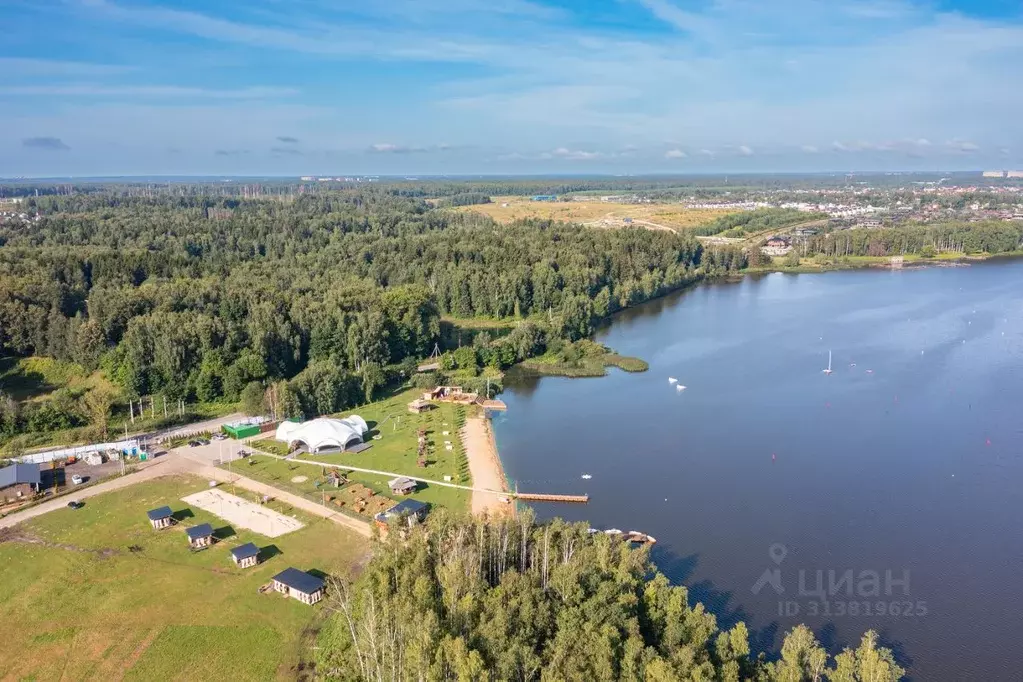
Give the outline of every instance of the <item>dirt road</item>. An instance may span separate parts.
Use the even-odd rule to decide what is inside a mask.
[[[72,500],[83,500],[104,493],[120,489],[161,476],[180,474],[195,473],[200,469],[199,465],[189,459],[164,454],[136,472],[83,488],[73,494],[63,495],[52,500],[9,515],[0,520],[0,528],[10,527],[27,520],[64,507]]]

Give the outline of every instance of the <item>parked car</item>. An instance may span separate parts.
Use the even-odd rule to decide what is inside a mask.
[[[191,447],[197,447],[202,444],[197,440],[193,440],[188,442],[188,446]]]
[[[213,440],[221,441],[226,439],[226,435],[222,433],[218,433],[213,436]]]
[[[210,444],[210,440],[206,439],[199,439],[198,442],[201,445],[205,446]]]
[[[71,500],[67,505],[70,509],[76,510],[81,508],[85,506],[83,502],[76,500]]]
[[[78,474],[74,474],[71,479],[72,483],[76,485],[82,484],[84,480],[82,476]]]

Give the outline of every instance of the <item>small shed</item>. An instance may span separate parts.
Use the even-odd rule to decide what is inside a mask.
[[[159,508],[148,511],[147,515],[151,524],[154,529],[162,529],[171,526],[173,522],[173,517],[172,512],[169,506],[164,506]]]
[[[272,578],[273,589],[281,593],[311,605],[316,603],[322,599],[324,593],[325,583],[322,579],[295,568],[289,567]]]
[[[435,409],[436,405],[428,401],[421,398],[418,398],[408,403],[408,411],[411,413],[418,414],[431,409]]]
[[[428,504],[412,499],[406,499],[385,511],[378,514],[373,518],[384,527],[392,518],[405,518],[408,526],[410,527],[415,525],[423,520],[427,514],[428,508]]]
[[[406,495],[410,494],[416,490],[418,486],[417,482],[407,477],[399,477],[389,481],[388,485],[394,494]]]
[[[213,530],[210,524],[206,523],[186,529],[186,531],[189,541],[190,547],[194,550],[200,550],[209,547],[212,543]]]
[[[254,566],[259,562],[259,549],[255,544],[250,542],[234,548],[231,551],[232,558],[238,567],[243,568]]]

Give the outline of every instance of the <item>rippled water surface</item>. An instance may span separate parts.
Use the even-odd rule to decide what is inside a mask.
[[[589,505],[538,505],[538,514],[587,521],[596,527],[646,531],[659,539],[653,558],[670,577],[684,583],[727,624],[745,619],[759,648],[776,652],[785,629],[806,621],[832,651],[856,642],[865,629],[876,628],[917,680],[1019,680],[1015,649],[1023,631],[1023,261],[954,268],[770,276],[702,286],[619,315],[597,338],[620,352],[648,360],[651,370],[642,374],[613,373],[604,379],[546,379],[515,384],[502,395],[510,409],[494,421],[506,473],[526,492],[589,492]],[[834,374],[823,374],[832,350]],[[688,387],[679,393],[668,377]],[[825,596],[815,596],[819,575]]]

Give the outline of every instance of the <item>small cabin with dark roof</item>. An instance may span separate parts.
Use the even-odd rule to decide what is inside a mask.
[[[321,579],[308,573],[289,567],[272,578],[273,589],[281,593],[311,605],[316,603],[322,599],[326,583]]]
[[[41,477],[39,463],[15,463],[0,469],[0,502],[11,502],[25,500],[39,493],[41,488]]]
[[[172,512],[169,506],[162,507],[148,511],[147,515],[151,524],[154,529],[161,529],[169,527],[173,522],[173,517]]]
[[[374,517],[378,524],[385,527],[391,519],[404,517],[409,528],[422,521],[425,517],[428,510],[428,504],[412,499],[406,499],[383,512],[376,514]]]
[[[232,558],[238,567],[243,568],[254,566],[258,563],[259,549],[255,544],[250,542],[234,548],[231,551]]]
[[[190,547],[194,550],[198,550],[208,548],[212,543],[213,530],[210,524],[205,523],[187,529],[186,531],[189,541]]]

